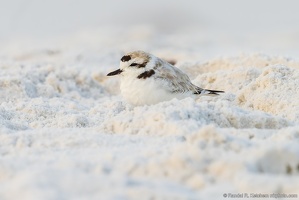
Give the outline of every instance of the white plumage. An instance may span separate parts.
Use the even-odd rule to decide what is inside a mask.
[[[202,89],[192,83],[187,75],[183,72],[169,63],[148,53],[141,51],[135,51],[122,56],[120,63],[120,69],[113,71],[106,76],[121,75],[121,80],[120,89],[123,96],[128,102],[134,105],[148,105],[170,100],[174,98],[181,99],[192,96],[199,95],[216,95],[224,91]]]

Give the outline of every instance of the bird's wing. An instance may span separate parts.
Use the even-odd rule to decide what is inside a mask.
[[[163,87],[172,93],[184,93],[189,92],[196,93],[200,91],[198,90],[202,90],[202,89],[192,84],[192,83],[187,75],[183,72],[177,68],[162,60],[163,64],[159,67],[157,67],[156,72],[154,76],[157,80],[158,79],[162,80]]]

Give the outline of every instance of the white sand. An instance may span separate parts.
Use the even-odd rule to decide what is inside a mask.
[[[0,10],[0,200],[66,200],[179,199],[224,199],[223,194],[251,193],[256,194],[299,194],[299,56],[298,2],[294,0],[283,2],[267,0],[242,2],[237,0],[218,2],[200,0],[187,3],[183,1],[141,1],[140,5],[133,0],[115,2],[106,0],[38,1],[22,1],[12,0],[2,4]],[[160,103],[155,105],[134,107],[126,103],[120,94],[118,77],[106,77],[107,73],[118,68],[119,60],[125,51],[143,50],[165,59],[178,61],[176,66],[185,71],[198,86],[209,89],[224,90],[224,94],[217,97],[205,97],[195,100],[189,98]]]
[[[35,46],[25,49],[16,49],[12,44],[1,57],[0,88],[0,123],[1,127],[0,140],[0,199],[45,200],[64,199],[221,199],[224,193],[281,193],[290,194],[299,192],[299,148],[298,144],[299,132],[299,63],[295,59],[259,54],[245,54],[204,60],[198,57],[209,57],[209,54],[198,56],[194,49],[179,51],[178,44],[172,41],[164,42],[164,47],[156,49],[144,45],[144,49],[164,58],[178,60],[177,66],[189,74],[195,84],[205,88],[224,90],[227,92],[215,98],[204,97],[195,101],[190,98],[165,102],[150,106],[132,107],[123,100],[119,93],[119,78],[109,78],[104,75],[117,67],[122,53],[108,48],[112,41],[107,41],[103,35],[97,41],[97,34],[91,33],[94,43],[88,43],[82,36],[69,39],[72,43],[66,42],[52,49],[40,46]],[[153,34],[153,30],[143,30],[144,37],[129,45],[120,42],[120,48],[128,50],[148,41],[153,43],[149,35]],[[136,36],[128,33],[128,39]]]

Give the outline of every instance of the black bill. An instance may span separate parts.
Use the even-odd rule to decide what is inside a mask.
[[[114,71],[107,74],[107,76],[112,76],[117,75],[123,72],[122,71],[121,69],[118,69]]]

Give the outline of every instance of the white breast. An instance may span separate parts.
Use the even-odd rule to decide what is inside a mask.
[[[158,80],[153,78],[141,79],[136,78],[138,77],[123,76],[121,79],[120,90],[121,88],[121,93],[126,100],[130,103],[134,105],[148,105],[155,104],[162,101],[167,101],[176,98],[180,99],[186,97],[186,95],[179,94],[170,92],[165,89],[162,82],[156,82],[160,80]]]

